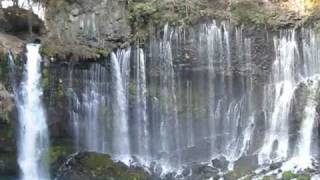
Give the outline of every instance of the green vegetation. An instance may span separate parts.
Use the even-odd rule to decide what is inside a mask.
[[[108,52],[108,50],[104,48],[97,48],[96,50],[96,54],[100,57],[98,58],[106,58],[110,52]]]
[[[8,61],[8,57],[7,53],[0,53],[0,80],[3,82],[7,82],[9,77],[8,76],[9,72]]]
[[[249,24],[253,24],[262,25],[267,23],[271,15],[270,12],[267,11],[259,6],[257,2],[253,1],[240,1],[242,2],[235,3],[231,5],[232,21],[233,19],[236,23],[248,25]]]
[[[5,175],[16,174],[18,171],[18,167],[16,159],[17,159],[16,154],[16,152],[1,152],[0,157],[0,174]]]
[[[182,26],[186,26],[190,25],[198,19],[205,16],[208,17],[217,17],[217,14],[221,15],[223,13],[217,13],[220,11],[213,11],[208,6],[196,1],[186,0],[178,1],[174,1],[165,3],[161,1],[135,2],[133,0],[129,0],[128,5],[129,13],[128,18],[134,31],[133,37],[133,41],[143,43],[148,35],[151,28],[155,28],[162,27],[167,23],[171,25]]]
[[[276,177],[270,176],[266,176],[261,179],[263,180],[276,180]]]
[[[42,82],[42,86],[44,90],[44,91],[48,91],[49,93],[50,88],[50,84],[49,71],[48,67],[44,67],[42,72],[43,74]]]
[[[0,133],[0,140],[5,141],[9,141],[14,139],[15,133],[15,128],[12,123],[8,122],[6,122],[5,126],[7,127],[5,128],[1,128]],[[8,121],[7,119],[6,121]]]
[[[252,25],[259,25],[257,26],[266,25],[279,25],[281,20],[277,18],[281,18],[279,13],[275,10],[271,9],[267,9],[266,7],[261,5],[256,1],[251,1],[245,0],[247,1],[241,1],[237,3],[232,4],[230,9],[231,11],[231,17],[233,21],[237,24]]]
[[[250,171],[244,168],[245,169],[240,169],[233,171],[228,172],[225,176],[224,175],[225,180],[233,180],[235,179],[244,178],[245,180],[249,179],[248,180],[252,178],[250,178],[251,176],[252,170]]]
[[[299,180],[309,180],[311,179],[310,175],[306,174],[296,174],[290,171],[285,171],[287,172],[283,172],[282,177],[283,180],[290,180],[294,179]]]
[[[71,147],[60,145],[56,146],[51,146],[49,150],[49,164],[53,164],[54,163],[61,158],[65,157],[73,152],[73,149]]]
[[[45,43],[46,44],[42,45],[39,51],[40,55],[44,57],[45,55],[45,57],[49,57],[49,58],[58,56],[60,53],[61,52],[65,51],[63,50],[63,46],[56,45],[59,43],[52,43],[49,45]]]
[[[132,96],[136,96],[137,94],[137,87],[136,83],[132,82],[130,82],[129,87],[129,94]]]
[[[129,6],[129,19],[135,27],[143,27],[148,24],[151,19],[158,19],[159,17],[157,16],[159,12],[159,6],[155,3],[150,2],[142,3],[135,3],[131,2]]]
[[[87,154],[80,160],[80,164],[85,167],[85,170],[89,172],[93,177],[101,177],[101,179],[112,180],[110,179],[117,180],[115,179],[124,180],[146,180],[147,178],[145,174],[141,171],[130,171],[125,167],[120,164],[117,164],[113,162],[110,156],[101,154]]]

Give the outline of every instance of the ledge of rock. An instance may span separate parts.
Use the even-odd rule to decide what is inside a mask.
[[[9,50],[14,54],[16,55],[22,52],[25,44],[25,41],[15,36],[3,33],[0,32],[0,53],[3,54],[7,53]]]
[[[94,0],[90,1],[78,0],[73,2],[63,1],[59,1],[60,3],[53,1],[47,5],[46,14],[46,22],[49,31],[47,35],[43,40],[43,46],[41,54],[47,57],[51,57],[64,60],[93,59],[97,59],[104,55],[108,54],[112,50],[128,42],[131,32],[130,24],[127,19],[128,15],[127,6],[125,1],[116,1]]]

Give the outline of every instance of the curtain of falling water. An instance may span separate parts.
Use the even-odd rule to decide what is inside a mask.
[[[221,26],[213,23],[191,32],[166,26],[164,32],[162,41],[151,41],[147,56],[142,49],[134,48],[133,52],[131,69],[136,69],[130,79],[129,64],[130,51],[120,51],[116,54],[111,54],[111,69],[104,72],[101,65],[96,65],[84,71],[75,70],[72,74],[69,90],[72,95],[70,101],[73,109],[70,114],[77,138],[86,137],[84,149],[111,153],[115,156],[128,155],[132,154],[147,160],[149,156],[153,159],[167,165],[177,167],[181,164],[197,160],[206,160],[221,155],[227,156],[230,160],[234,160],[247,149],[247,142],[252,131],[247,129],[253,118],[245,120],[252,115],[240,115],[246,108],[249,94],[243,93],[250,86],[234,84],[233,79],[229,72],[232,67],[230,40],[229,33],[226,25]],[[197,42],[201,48],[198,55],[201,64],[209,67],[205,73],[198,71],[194,72],[187,69],[183,70],[176,69],[173,62],[177,52],[172,46],[176,48],[183,48],[186,41]],[[250,48],[238,48],[239,54],[243,54],[241,60],[250,64]],[[109,119],[105,116],[98,115],[102,109],[111,109],[113,118]],[[250,47],[250,40],[237,36],[240,45]],[[243,86],[242,92],[233,97],[233,87]],[[99,90],[99,84],[108,84],[103,81],[111,81],[111,86],[103,86],[111,90]],[[107,129],[107,135],[99,134],[101,128]],[[75,75],[84,83],[76,84]],[[94,144],[104,144],[105,148],[98,148]],[[111,80],[107,78],[102,79],[103,76],[112,76]],[[90,128],[99,127],[97,132]],[[243,82],[251,82],[244,77]],[[208,98],[204,98],[203,93],[208,94]],[[235,118],[238,123],[232,123]],[[203,153],[194,153],[196,150]],[[244,127],[239,132],[239,127]],[[223,117],[227,114],[227,120]],[[133,107],[134,111],[128,110]]]
[[[128,88],[129,84],[128,84],[130,76],[129,68],[130,66],[130,54],[131,50],[130,49],[127,51],[123,50],[119,50],[116,54],[112,53],[111,56],[112,75],[113,91],[113,97],[114,99],[112,103],[113,117],[113,137],[112,142],[113,152],[116,157],[127,162],[128,162],[130,155],[130,149],[128,119]]]
[[[45,112],[41,99],[42,93],[42,88],[40,84],[41,78],[41,73],[40,69],[41,59],[39,52],[40,44],[27,44],[27,62],[25,68],[24,76],[16,97],[16,101],[18,109],[20,126],[19,135],[19,147],[18,162],[21,169],[21,179],[26,180],[44,180],[49,179],[48,167],[47,165],[48,137],[48,130]]]
[[[315,109],[317,103],[311,99],[318,98],[317,81],[309,84],[305,81],[320,72],[317,68],[320,42],[318,37],[311,31],[305,30],[301,33],[306,37],[300,51],[294,30],[283,31],[280,35],[274,35],[274,47],[275,55],[271,73],[267,84],[257,85],[253,76],[257,68],[253,58],[253,40],[247,37],[241,27],[232,28],[227,22],[221,24],[215,22],[202,25],[198,28],[185,29],[166,26],[161,39],[152,39],[144,49],[120,50],[116,53],[112,54],[106,65],[96,64],[90,66],[89,70],[79,70],[74,66],[69,89],[72,93],[70,115],[75,133],[79,140],[85,139],[83,149],[109,153],[126,161],[133,156],[148,162],[155,161],[167,167],[179,167],[184,164],[196,161],[207,161],[215,157],[224,156],[233,163],[243,156],[250,156],[254,152],[259,152],[260,163],[269,163],[285,160],[293,156],[301,156],[312,155],[312,144],[317,115]],[[304,113],[310,116],[304,116],[297,128],[292,130],[292,104],[299,82],[308,84],[308,98],[307,106],[299,109],[304,109]],[[289,133],[294,133],[298,137],[295,144],[290,143]],[[291,156],[288,151],[292,147],[297,147],[297,152]],[[261,111],[266,113],[266,118],[261,118]],[[263,92],[256,92],[262,90],[260,86],[265,87]],[[261,127],[263,120],[266,127]],[[97,131],[91,130],[98,127]]]
[[[280,39],[275,38],[274,40],[276,53],[275,60],[272,71],[273,76],[271,80],[271,84],[266,90],[266,95],[274,98],[267,98],[272,100],[271,102],[267,102],[266,107],[269,128],[265,140],[263,147],[260,154],[260,162],[262,163],[266,160],[268,164],[273,161],[281,161],[286,159],[288,155],[289,140],[288,127],[288,120],[290,111],[291,103],[295,87],[294,64],[298,51],[294,31],[286,31],[281,33]]]
[[[315,35],[312,30],[303,30],[301,36],[303,37],[302,48],[302,53],[298,48],[298,42],[295,37],[297,32],[293,30],[280,32],[280,38],[274,38],[276,55],[272,73],[271,84],[266,89],[266,101],[265,109],[267,113],[268,121],[269,125],[263,146],[259,156],[260,163],[271,163],[279,161],[290,160],[284,166],[285,169],[292,169],[296,167],[301,168],[308,168],[312,167],[312,161],[314,153],[312,144],[315,144],[313,138],[314,134],[315,122],[318,117],[316,112],[317,100],[319,96],[319,66],[317,66],[319,54],[318,50],[319,46],[319,37]],[[290,126],[294,126],[294,122],[290,116],[293,106],[292,102],[294,97],[301,101],[294,105],[299,107],[294,110],[304,109],[299,113],[303,115],[299,119],[298,129],[289,132]],[[289,137],[290,133],[298,134],[298,141],[294,144],[290,144]],[[295,147],[294,153],[289,151]],[[301,96],[301,90],[304,94]],[[302,104],[303,108],[298,106]],[[300,92],[300,95],[296,95]]]
[[[69,112],[69,114],[73,128],[76,145],[79,150],[83,150],[101,152],[106,152],[108,147],[106,144],[107,135],[105,130],[107,127],[107,123],[104,116],[108,116],[107,112],[104,112],[104,108],[100,108],[106,105],[107,84],[106,83],[106,68],[98,64],[94,64],[87,69],[74,70],[72,65],[70,66],[69,77],[68,89],[69,105],[71,109]],[[74,77],[82,77],[79,79]],[[78,88],[71,88],[76,87]]]
[[[147,92],[146,69],[146,63],[145,54],[142,48],[137,48],[134,53],[135,54],[134,58],[134,62],[133,62],[136,68],[135,80],[136,86],[136,91],[135,96],[136,94],[135,113],[136,121],[134,125],[137,128],[135,129],[136,133],[135,135],[137,138],[137,142],[136,146],[137,152],[136,152],[138,156],[143,157],[149,158],[150,156],[150,142],[149,125],[147,113]]]

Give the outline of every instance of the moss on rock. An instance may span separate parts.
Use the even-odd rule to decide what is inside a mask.
[[[18,165],[16,159],[17,159],[16,154],[15,152],[1,152],[0,155],[0,174],[3,175],[17,175],[18,173]]]
[[[248,25],[253,24],[262,25],[267,24],[269,17],[270,19],[271,13],[269,12],[262,6],[256,1],[240,1],[240,2],[232,4],[231,7],[232,20],[233,20],[238,24],[243,24]]]
[[[51,164],[55,163],[60,159],[67,156],[73,152],[73,148],[68,146],[58,145],[56,146],[51,146],[49,149],[49,164]]]
[[[204,17],[211,19],[220,19],[228,17],[223,4],[218,1],[209,4],[198,1],[187,0],[179,1],[141,1],[137,2],[132,0],[128,4],[128,9],[129,11],[128,18],[133,30],[132,39],[133,42],[143,43],[146,38],[152,33],[151,29],[156,28],[161,28],[167,23],[171,25],[180,26],[188,26],[197,23],[198,20]]]
[[[67,163],[65,161],[59,169],[55,175],[57,180],[66,180],[66,179],[70,180],[77,179],[80,177],[86,179],[98,180],[102,179],[107,180],[145,180],[149,179],[148,175],[144,171],[140,169],[133,169],[121,163],[117,163],[113,162],[113,161],[109,155],[94,153],[79,153],[79,154],[72,156],[68,158]]]
[[[306,174],[307,173],[298,174],[294,173],[291,171],[285,171],[284,173],[283,171],[282,178],[284,180],[294,180],[292,179],[301,180],[309,180],[311,179],[310,175]]]
[[[96,48],[90,47],[83,45],[62,44],[62,43],[57,41],[56,43],[49,42],[50,40],[44,42],[42,47],[40,49],[40,54],[44,57],[52,58],[58,60],[77,60],[81,59],[90,60],[95,60],[100,59],[106,57],[109,53],[110,52],[106,49],[102,48]]]

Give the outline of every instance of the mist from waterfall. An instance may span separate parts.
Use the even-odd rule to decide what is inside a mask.
[[[48,154],[49,137],[45,111],[42,102],[41,72],[41,57],[39,53],[40,44],[27,44],[27,54],[26,52],[27,60],[23,76],[23,80],[19,87],[18,91],[15,98],[19,115],[19,142],[18,163],[21,170],[21,180],[43,180],[50,179],[47,160]]]

